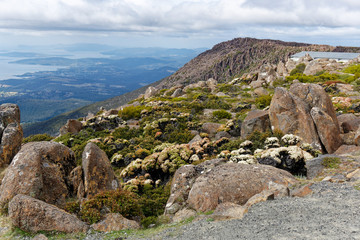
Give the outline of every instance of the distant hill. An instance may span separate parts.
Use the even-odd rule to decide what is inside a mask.
[[[190,61],[172,75],[150,85],[161,89],[166,88],[170,88],[176,85],[186,85],[211,78],[215,79],[222,82],[260,68],[260,66],[266,63],[276,64],[280,61],[284,61],[292,54],[302,51],[331,51],[354,52],[360,52],[360,48],[352,47],[337,47],[325,45],[315,45],[303,43],[289,42],[285,42],[277,40],[262,40],[251,38],[237,38],[230,41],[223,42],[216,45],[213,48],[202,53]],[[74,111],[60,115],[47,121],[24,126],[24,131],[26,136],[31,134],[44,133],[56,134],[61,126],[64,125],[67,119],[76,118],[85,116],[90,112],[96,113],[102,105],[105,109],[116,108],[136,98],[140,94],[145,93],[147,86],[111,99],[86,106]],[[121,54],[118,52],[109,52],[106,54]]]
[[[223,82],[229,79],[257,69],[262,65],[266,63],[276,64],[280,61],[284,61],[292,54],[302,51],[343,51],[348,52],[359,51],[360,48],[348,47],[336,47],[325,45],[315,45],[303,43],[291,42],[287,42],[276,40],[271,40],[265,39],[263,40],[251,38],[237,38],[230,41],[223,42],[216,45],[211,49],[204,52],[190,61],[175,73],[164,79],[158,86],[162,88],[168,88],[172,86],[180,84],[184,85],[213,78],[221,82]]]

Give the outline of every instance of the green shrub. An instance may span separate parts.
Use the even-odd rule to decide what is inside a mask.
[[[253,131],[247,138],[247,140],[250,140],[253,144],[252,149],[250,150],[255,151],[257,149],[263,149],[264,147],[264,143],[266,139],[267,138],[272,136],[272,133],[270,131],[266,132]]]
[[[167,201],[170,196],[171,185],[167,184],[166,186],[162,186],[155,188],[151,187],[153,186],[145,185],[140,191],[140,198],[139,203],[141,207],[143,213],[145,217],[156,216],[162,215],[164,212]],[[169,183],[171,182],[170,180]]]
[[[352,65],[348,67],[343,70],[344,73],[356,74],[360,74],[360,64],[356,64],[358,65]]]
[[[158,218],[155,216],[151,216],[149,217],[145,217],[145,218],[141,220],[141,224],[144,228],[148,228],[150,225],[154,224],[155,226],[158,225],[158,220],[157,222]]]
[[[298,74],[303,74],[304,71],[306,67],[307,66],[303,63],[298,64],[290,73],[290,77],[291,76]]]
[[[257,97],[255,100],[255,104],[257,107],[258,108],[262,109],[270,105],[272,98],[272,96],[270,95],[264,95]]]
[[[113,133],[111,135],[116,139],[124,139],[129,140],[133,138],[141,136],[143,132],[143,129],[141,128],[131,128],[128,126],[124,126],[126,127],[120,127],[115,129]]]
[[[163,141],[171,143],[179,143],[177,144],[188,143],[194,137],[189,130],[185,122],[178,121],[176,124],[170,124],[166,125],[165,129],[163,133]]]
[[[70,201],[72,202],[67,202],[64,208],[64,210],[70,213],[78,215],[80,211],[80,203],[77,201]]]
[[[212,114],[214,118],[219,119],[231,119],[232,115],[232,114],[225,110],[221,109],[221,110],[214,111]]]
[[[38,134],[36,135],[32,135],[28,137],[24,138],[22,142],[25,144],[25,143],[39,141],[50,141],[55,138],[50,136],[51,135],[45,134]]]
[[[141,115],[141,112],[145,109],[150,109],[143,106],[128,106],[119,111],[118,115],[124,120],[135,119],[140,119]]]
[[[94,223],[100,220],[103,216],[102,210],[107,209],[112,213],[119,213],[127,218],[142,217],[143,215],[139,201],[139,196],[131,192],[119,188],[119,189],[111,191],[107,191],[96,195],[94,197],[87,200],[81,205],[81,209],[79,213],[82,220],[90,224]]]
[[[231,141],[230,141],[224,144],[219,148],[219,152],[223,151],[224,150],[230,150],[228,151],[236,150],[240,148],[240,144],[245,140],[239,139]]]
[[[226,93],[230,92],[231,93],[238,92],[242,89],[240,87],[235,85],[229,84],[219,84],[219,91],[222,92]]]

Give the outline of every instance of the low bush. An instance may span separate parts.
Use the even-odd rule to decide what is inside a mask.
[[[24,138],[22,142],[25,144],[25,143],[39,141],[50,141],[55,138],[47,134],[38,134],[36,135],[32,135],[28,137]]]
[[[270,95],[264,95],[257,97],[255,100],[255,104],[257,107],[258,108],[262,109],[270,105],[272,98],[272,96]]]
[[[79,213],[82,220],[90,224],[95,223],[102,219],[102,218],[105,213],[103,213],[103,208],[112,213],[119,213],[125,217],[128,218],[142,217],[143,215],[139,201],[139,196],[129,191],[124,190],[120,188],[113,191],[108,191],[95,195],[94,197],[87,200],[81,205],[81,209]]]
[[[144,109],[148,109],[147,107],[143,106],[128,106],[119,111],[118,115],[124,120],[136,119],[140,119],[141,115],[141,113]]]
[[[231,119],[232,115],[232,114],[225,110],[221,109],[221,110],[214,111],[212,114],[214,118],[219,119]]]
[[[290,77],[291,76],[298,74],[303,74],[304,71],[306,67],[307,66],[303,63],[298,64],[290,73]]]

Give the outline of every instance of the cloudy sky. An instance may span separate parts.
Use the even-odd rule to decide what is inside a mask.
[[[219,42],[239,37],[251,37],[336,45],[360,46],[360,0],[354,0],[36,0],[0,0],[0,49],[17,45],[47,44],[83,42],[111,44],[122,47],[151,46],[178,47],[210,47]]]

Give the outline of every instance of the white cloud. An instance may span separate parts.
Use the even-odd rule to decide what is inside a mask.
[[[44,31],[89,32],[93,31],[104,32],[115,32],[151,34],[191,36],[193,34],[215,35],[219,33],[225,34],[231,32],[244,32],[255,28],[266,33],[267,29],[277,29],[287,34],[300,29],[308,29],[302,33],[307,35],[326,34],[350,34],[350,32],[358,34],[360,27],[360,0],[275,0],[271,1],[265,0],[186,0],[182,1],[176,0],[45,0],[0,0],[0,29],[6,29],[10,31]]]

